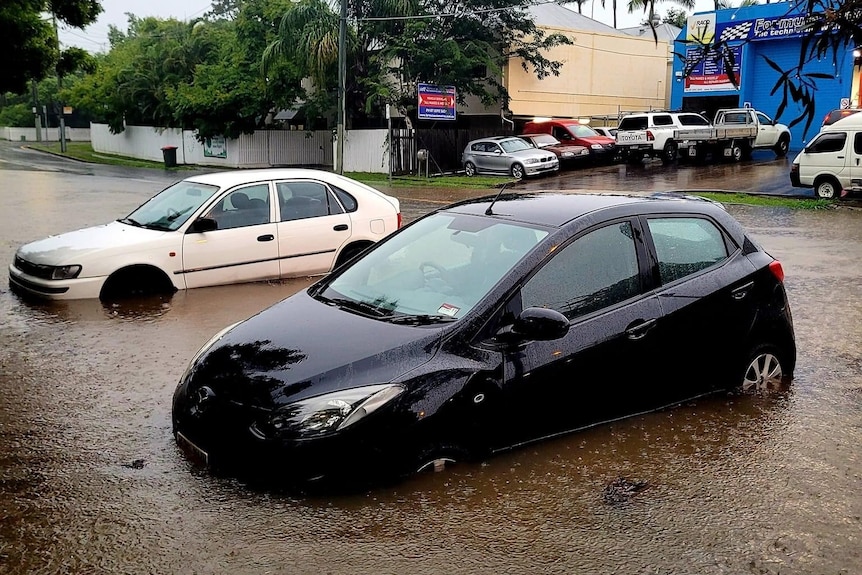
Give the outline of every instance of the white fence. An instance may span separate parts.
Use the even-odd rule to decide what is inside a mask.
[[[38,142],[36,141],[56,142],[60,141],[60,129],[56,127],[54,128],[42,128],[37,135],[36,127],[0,127],[0,138],[11,141]],[[67,141],[90,141],[90,128],[74,128],[66,127],[65,133]]]
[[[328,130],[313,131],[275,130],[260,131],[250,135],[242,135],[236,139],[226,139],[217,146],[206,146],[195,138],[195,132],[177,129],[127,126],[121,134],[112,134],[106,124],[92,124],[90,129],[67,129],[67,139],[71,141],[91,141],[94,152],[162,162],[164,157],[162,148],[170,146],[176,147],[177,163],[201,165],[229,168],[248,168],[278,166],[332,167],[336,144],[332,133]],[[389,151],[387,129],[346,131],[344,151],[344,171],[389,173]],[[0,128],[0,138],[12,141],[36,142],[35,128]],[[43,141],[58,141],[59,129],[42,130]]]
[[[178,163],[236,168],[244,168],[278,166],[306,166],[333,167],[335,142],[329,130],[310,131],[269,130],[225,140],[224,147],[219,149],[221,157],[217,157],[195,138],[195,132],[175,129],[159,129],[148,127],[127,126],[121,134],[111,134],[107,125],[91,124],[93,150],[99,152],[158,161],[163,159],[162,147],[176,146]],[[388,173],[388,163],[387,130],[360,130],[348,132],[345,141],[344,159],[345,171]]]

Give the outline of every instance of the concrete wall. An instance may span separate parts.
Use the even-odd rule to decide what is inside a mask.
[[[619,114],[627,111],[667,108],[668,42],[645,38],[586,31],[577,31],[544,27],[548,33],[562,33],[573,39],[575,44],[555,47],[545,54],[549,59],[564,62],[560,76],[552,76],[538,80],[532,72],[525,72],[521,66],[522,60],[513,58],[509,61],[506,76],[511,100],[509,106],[515,116],[520,118],[543,117],[570,117],[575,118]]]
[[[12,141],[18,141],[35,142],[39,141],[36,128],[6,127],[0,127],[0,139]],[[67,141],[91,141],[90,129],[84,128],[72,128],[66,127],[66,137]],[[60,128],[42,128],[40,131],[41,141],[52,142],[60,142]]]

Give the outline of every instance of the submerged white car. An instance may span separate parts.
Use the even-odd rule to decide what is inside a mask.
[[[400,200],[339,174],[309,169],[274,169],[233,171],[194,176],[171,185],[125,217],[108,224],[65,233],[30,243],[19,248],[9,269],[10,288],[18,292],[50,299],[115,298],[129,295],[165,293],[198,287],[326,274],[401,226]]]

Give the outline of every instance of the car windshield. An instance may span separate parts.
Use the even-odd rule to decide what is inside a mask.
[[[538,135],[534,136],[529,136],[535,146],[539,148],[556,145],[560,144],[559,140],[551,135]]]
[[[181,181],[167,188],[146,202],[126,217],[118,221],[139,227],[169,231],[176,230],[185,223],[192,214],[215,194],[219,188],[215,186],[185,181]]]
[[[523,150],[531,149],[533,147],[522,139],[518,138],[512,138],[514,139],[501,141],[500,144],[504,151],[508,153],[515,152]]]
[[[594,137],[599,135],[596,131],[589,127],[584,125],[577,124],[573,124],[567,126],[570,131],[577,137]]]
[[[526,254],[549,233],[545,230],[504,222],[484,217],[441,213],[420,220],[370,252],[334,279],[318,288],[316,296],[319,300],[386,321],[422,324],[449,322],[465,316],[500,279]]]

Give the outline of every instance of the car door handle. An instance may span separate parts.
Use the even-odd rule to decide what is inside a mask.
[[[273,241],[274,239],[274,235],[272,234],[266,234],[257,237],[257,241],[262,242]]]
[[[733,299],[738,301],[741,300],[747,296],[754,284],[754,282],[750,282],[734,289],[731,292],[731,296]]]
[[[629,340],[639,340],[646,336],[649,331],[656,325],[656,319],[652,319],[648,320],[637,320],[628,326],[625,332]]]
[[[839,159],[843,159],[846,157],[844,156],[838,156],[835,158]]]
[[[346,224],[340,224],[333,227],[334,232],[335,231],[344,231],[348,230],[348,225]]]

